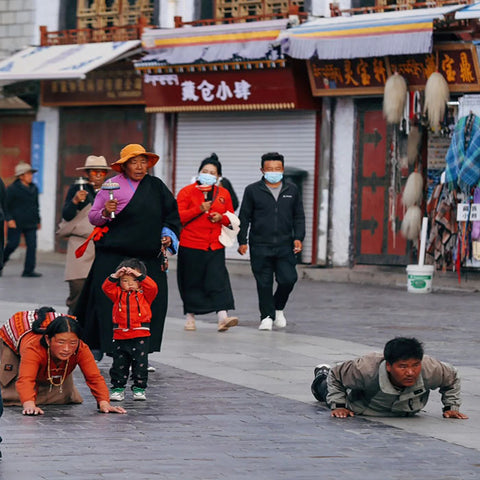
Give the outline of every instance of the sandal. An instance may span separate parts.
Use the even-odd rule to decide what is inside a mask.
[[[195,331],[196,329],[195,320],[187,320],[186,324],[185,322],[184,330],[187,331]]]
[[[238,317],[226,317],[223,321],[219,322],[217,331],[220,332],[226,331],[231,327],[237,326],[238,324]]]

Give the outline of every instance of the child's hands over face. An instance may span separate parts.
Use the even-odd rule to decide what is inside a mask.
[[[142,275],[141,274],[139,271],[138,271],[129,267],[125,267],[125,272],[123,273],[128,274],[134,276],[136,278]]]
[[[115,278],[119,278],[124,275],[128,273],[127,270],[130,270],[125,267],[121,267],[121,268],[116,271],[116,272],[111,275],[111,277]]]

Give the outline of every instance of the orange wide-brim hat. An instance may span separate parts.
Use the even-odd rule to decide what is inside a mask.
[[[151,152],[147,152],[143,146],[139,144],[129,144],[123,148],[120,153],[120,159],[110,165],[112,169],[118,172],[123,172],[122,168],[122,164],[126,163],[130,159],[137,156],[142,155],[148,158],[148,168],[152,167],[156,164],[159,159],[159,156]]]

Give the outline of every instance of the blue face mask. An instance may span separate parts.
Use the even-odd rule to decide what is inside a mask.
[[[201,185],[208,185],[210,186],[213,185],[217,182],[217,176],[206,173],[200,173],[197,178]]]
[[[269,183],[274,184],[280,182],[283,178],[283,172],[265,172],[264,175],[265,180]]]

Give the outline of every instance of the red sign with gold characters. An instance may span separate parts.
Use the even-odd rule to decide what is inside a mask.
[[[310,109],[318,109],[318,101],[312,98],[305,75],[294,75],[293,70],[288,68],[279,68],[275,69],[256,69],[248,70],[244,69],[212,72],[206,71],[148,74],[144,74],[144,90],[147,112],[217,111],[246,110],[295,109],[299,108]]]
[[[308,70],[313,96],[335,96],[346,95],[379,94],[383,93],[385,82],[389,75],[396,71],[404,77],[410,90],[419,90],[423,89],[430,74],[438,70],[446,78],[450,91],[459,92],[478,91],[480,87],[480,75],[478,57],[475,46],[471,44],[449,44],[435,46],[433,53],[421,55],[405,55],[386,57],[376,57],[361,59],[323,60],[308,60]]]

